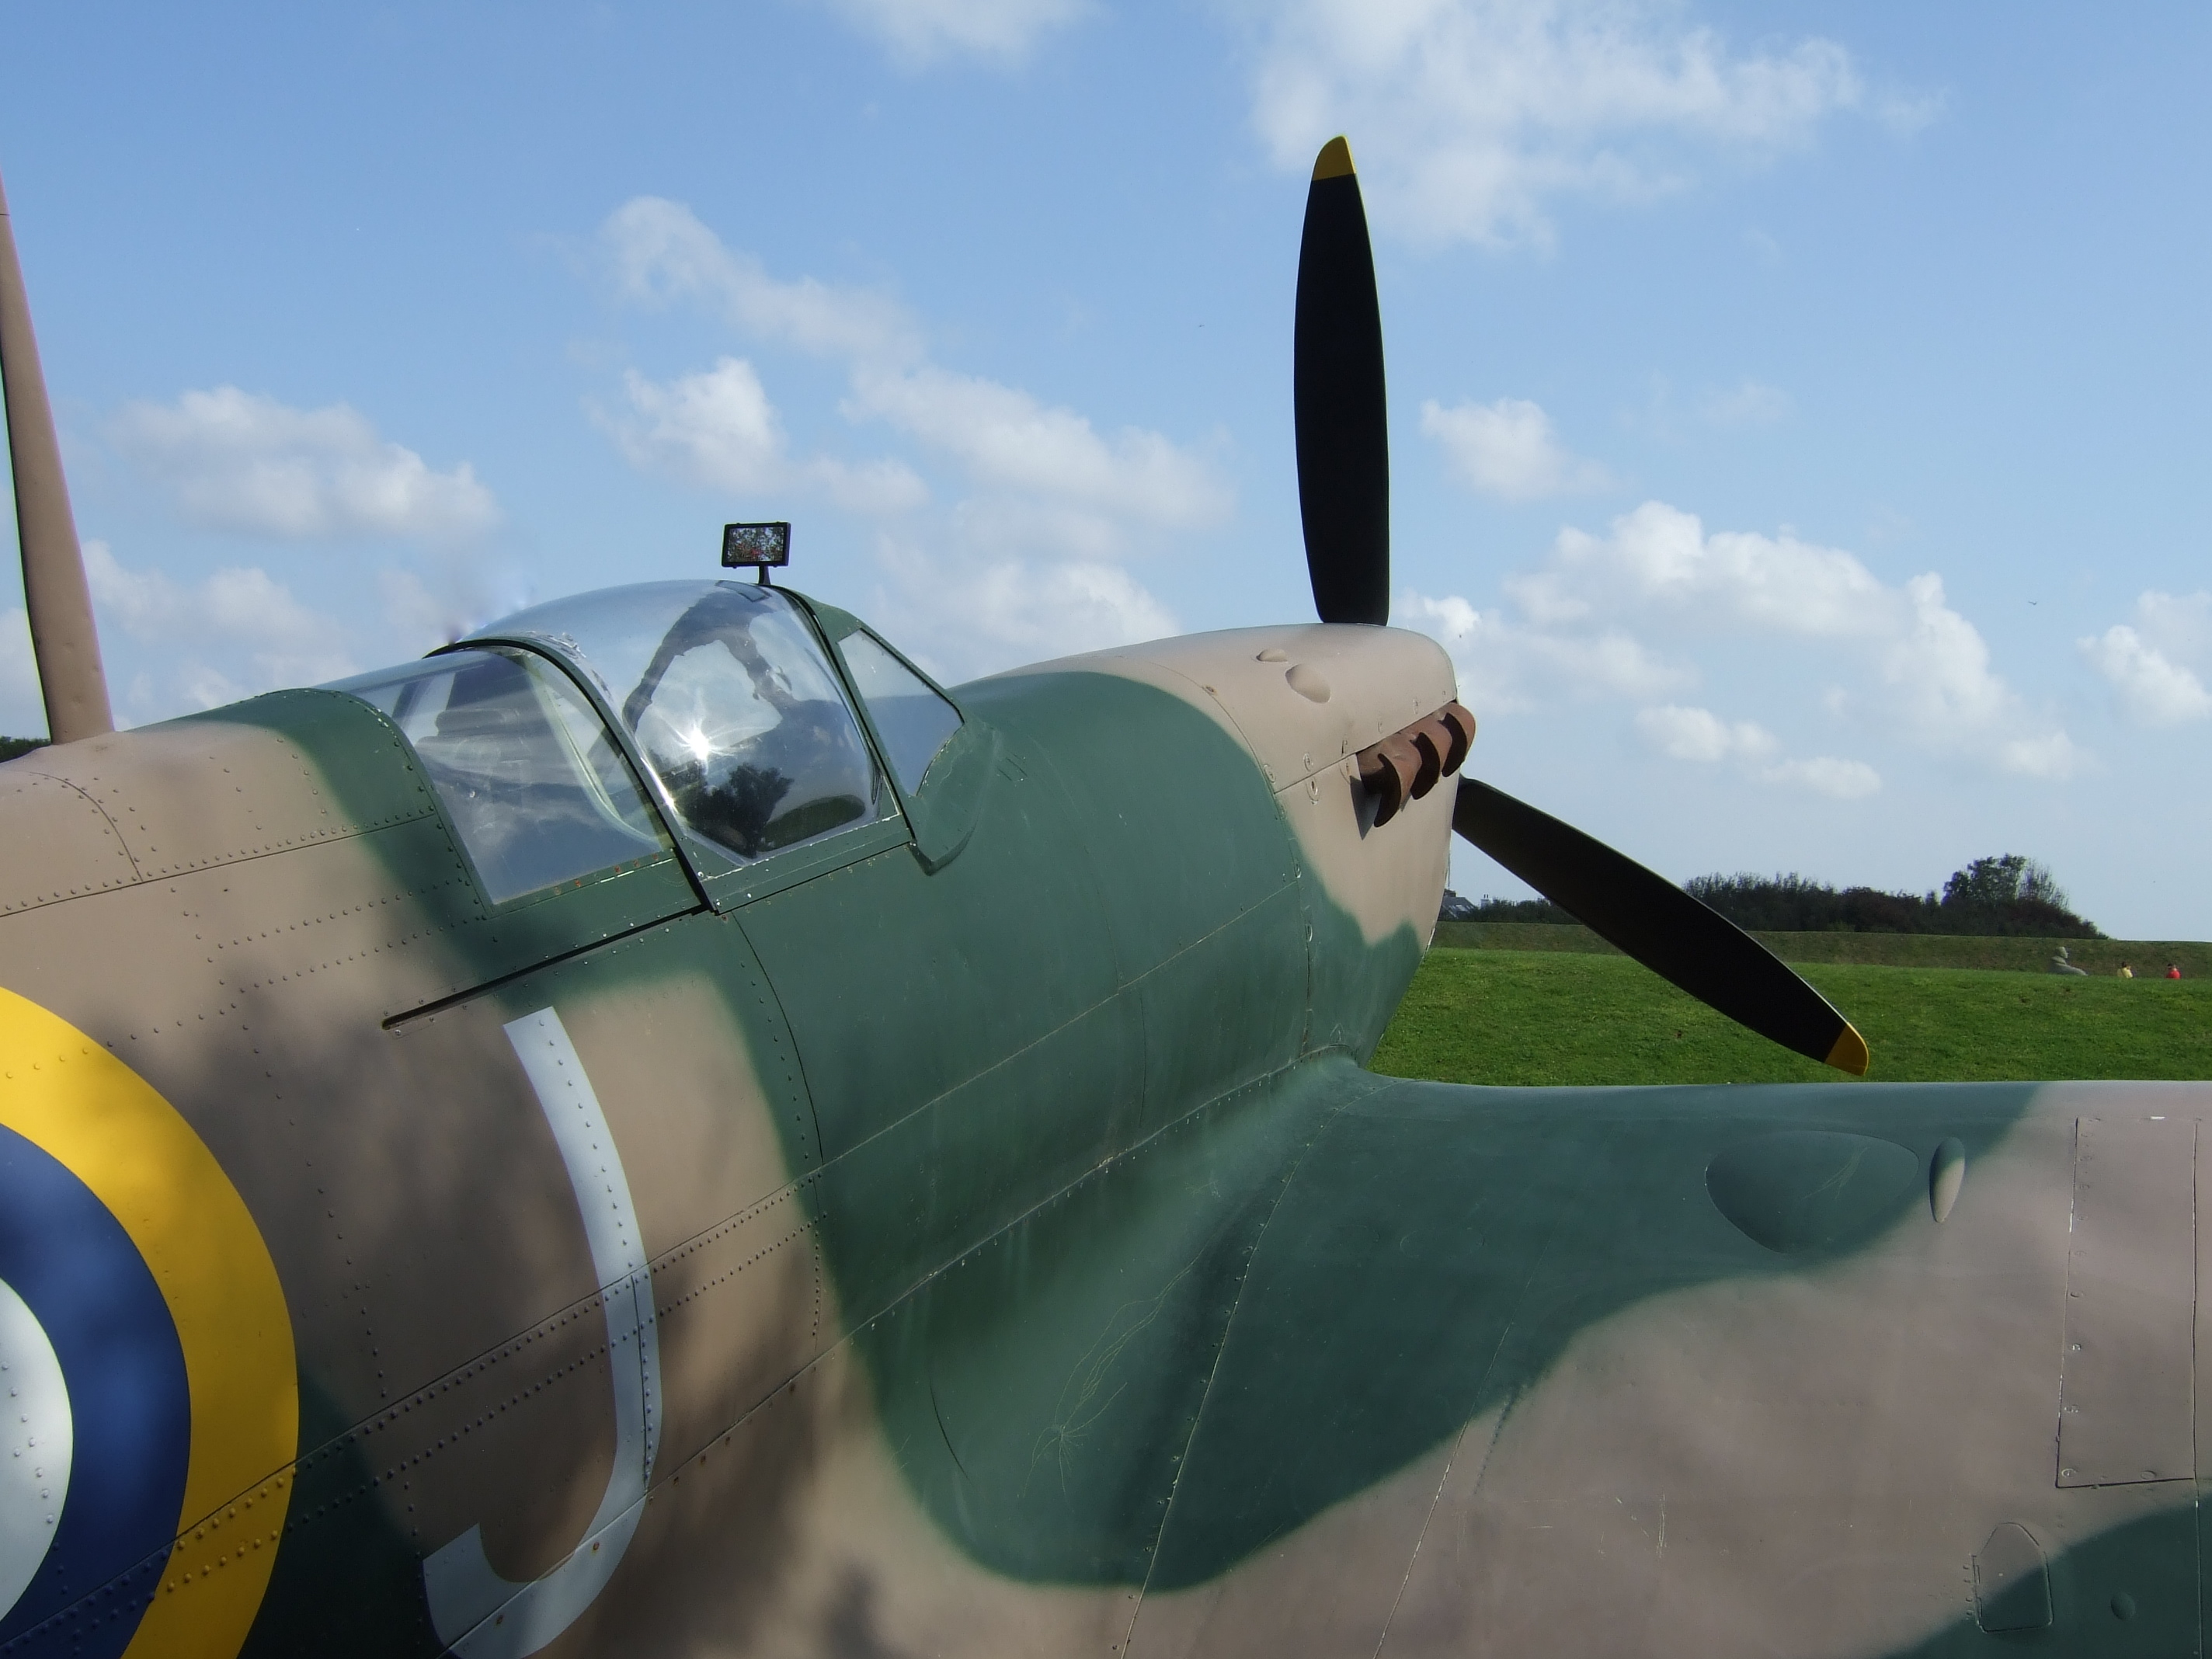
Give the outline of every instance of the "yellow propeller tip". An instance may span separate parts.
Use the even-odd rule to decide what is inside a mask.
[[[1347,140],[1340,135],[1328,142],[1319,153],[1312,175],[1314,181],[1352,175],[1355,170]]]
[[[1865,1039],[1846,1021],[1826,1058],[1826,1064],[1855,1076],[1865,1076],[1870,1064],[1870,1053]]]

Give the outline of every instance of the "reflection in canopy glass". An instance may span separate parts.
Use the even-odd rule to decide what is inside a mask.
[[[632,735],[687,829],[737,857],[749,860],[874,817],[883,799],[873,761],[841,689],[809,626],[784,594],[752,584],[668,582],[588,594],[524,611],[484,631],[539,643],[568,658],[595,681]]]

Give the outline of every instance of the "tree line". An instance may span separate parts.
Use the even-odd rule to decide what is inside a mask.
[[[1747,931],[1844,932],[2101,939],[2100,929],[2074,911],[2047,866],[2021,854],[2009,854],[1977,859],[1949,876],[1942,890],[1917,895],[1857,885],[1839,889],[1793,872],[1768,876],[1748,873],[1704,875],[1683,883],[1685,890]],[[1449,893],[1442,915],[1445,920],[1571,924],[1578,919],[1547,900],[1464,899]]]

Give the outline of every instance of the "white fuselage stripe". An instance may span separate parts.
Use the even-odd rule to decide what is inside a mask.
[[[638,1524],[657,1449],[659,1395],[657,1329],[650,1273],[623,1166],[597,1097],[556,1012],[548,1007],[504,1026],[552,1130],[579,1207],[605,1307],[615,1414],[616,1449],[608,1486],[582,1540],[562,1562],[541,1578],[519,1584],[499,1576],[486,1559],[478,1525],[434,1552],[422,1565],[434,1627],[453,1652],[469,1659],[521,1659],[550,1644],[592,1602],[618,1565]]]

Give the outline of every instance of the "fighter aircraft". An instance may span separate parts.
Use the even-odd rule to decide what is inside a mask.
[[[1455,828],[1674,982],[1796,1050],[1863,1072],[1857,1033],[1786,969],[1656,875],[1473,778],[1474,725],[1437,645],[1388,625],[1388,461],[1379,313],[1356,174],[1340,139],[1316,162],[1298,278],[1295,388],[1305,543],[1319,621],[1172,638],[940,688],[859,618],[774,581],[776,532],[732,534],[760,579],[651,582],[539,605],[404,666],[115,733],[12,237],[0,239],[0,331],[27,590],[54,744],[0,767],[0,1656],[1631,1655],[2177,1654],[2201,1650],[2197,1340],[2201,1086],[2143,1084],[1492,1090],[1394,1080],[1363,1068],[1430,939]]]

